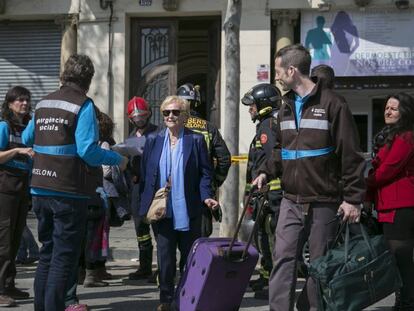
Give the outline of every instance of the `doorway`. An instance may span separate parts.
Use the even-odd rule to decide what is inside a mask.
[[[140,96],[145,98],[150,104],[153,112],[151,122],[160,126],[162,120],[159,108],[166,96],[176,94],[177,87],[185,83],[192,83],[200,86],[201,100],[202,104],[198,107],[198,111],[202,117],[212,122],[219,127],[220,113],[220,72],[221,62],[220,58],[221,40],[221,17],[171,18],[137,18],[131,20],[131,43],[130,96]]]

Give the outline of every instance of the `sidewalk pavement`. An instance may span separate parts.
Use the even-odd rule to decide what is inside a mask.
[[[84,288],[82,285],[78,286],[78,296],[81,303],[86,303],[91,310],[105,311],[110,310],[126,311],[128,310],[151,311],[155,310],[158,303],[158,289],[154,284],[150,284],[145,281],[128,281],[128,274],[136,270],[137,262],[130,260],[138,257],[137,246],[134,227],[132,221],[128,221],[122,227],[116,228],[111,228],[110,237],[110,243],[112,258],[107,264],[108,270],[114,276],[113,280],[109,280],[110,286],[101,288]],[[35,272],[36,264],[28,266],[18,266],[17,279],[16,277],[17,287],[29,291],[32,298],[33,296],[33,283]],[[253,298],[254,294],[249,288],[244,296],[240,310],[243,311],[262,311],[269,310],[268,302],[264,300],[257,300]],[[374,311],[381,311],[390,310],[394,300],[393,294],[385,299],[365,310]],[[19,310],[26,311],[33,310],[33,298],[29,299],[18,301],[20,306],[9,310]],[[37,222],[33,214],[29,214],[27,224],[37,238]],[[299,280],[298,287],[303,285],[303,280]],[[156,258],[154,255],[154,266]]]

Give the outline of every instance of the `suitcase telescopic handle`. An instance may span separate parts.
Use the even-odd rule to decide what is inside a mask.
[[[269,186],[265,184],[259,191],[261,194],[260,199],[258,205],[258,209],[255,222],[252,230],[250,234],[244,250],[241,257],[242,261],[245,258],[249,247],[252,242],[254,235],[256,232],[262,212],[265,201],[266,200],[265,195],[269,190]],[[250,191],[248,197],[244,203],[244,207],[243,209],[237,225],[236,230],[232,239],[229,246],[227,253],[227,257],[230,258],[232,250],[234,245],[237,240],[240,229],[248,207],[248,204],[256,190],[258,189],[257,186],[253,186]]]

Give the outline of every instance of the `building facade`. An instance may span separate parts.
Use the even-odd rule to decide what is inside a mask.
[[[227,0],[0,0],[0,96],[4,96],[10,86],[20,84],[29,88],[33,93],[35,102],[59,85],[59,70],[69,55],[75,52],[88,54],[94,61],[96,72],[89,94],[100,108],[114,119],[116,126],[116,140],[120,140],[130,131],[125,110],[128,99],[135,95],[146,97],[153,107],[153,122],[160,123],[159,105],[166,96],[173,94],[180,84],[190,82],[200,85],[203,103],[200,113],[223,129],[227,115],[224,91],[225,87],[224,38],[223,24],[226,14]],[[356,118],[364,151],[369,152],[373,134],[382,126],[382,106],[387,95],[402,90],[414,95],[414,40],[410,32],[414,25],[414,15],[407,0],[345,0],[341,1],[301,0],[282,1],[274,0],[243,0],[240,36],[241,51],[240,96],[257,83],[274,81],[274,53],[285,45],[301,42],[311,48],[314,63],[328,63],[334,67],[339,77],[336,82],[337,89],[347,100]],[[240,153],[247,152],[254,128],[246,108],[240,106]]]

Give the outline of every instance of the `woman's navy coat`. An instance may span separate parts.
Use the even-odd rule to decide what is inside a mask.
[[[205,208],[203,203],[205,199],[213,197],[212,193],[211,184],[212,167],[209,161],[207,148],[204,137],[184,127],[183,144],[183,158],[185,193],[186,203],[189,217],[193,218],[201,215],[202,208]],[[141,200],[140,202],[139,215],[142,216],[146,215],[150,206],[155,193],[160,187],[160,182],[159,163],[165,138],[166,130],[164,130],[155,135],[147,137],[141,164],[140,195]]]

